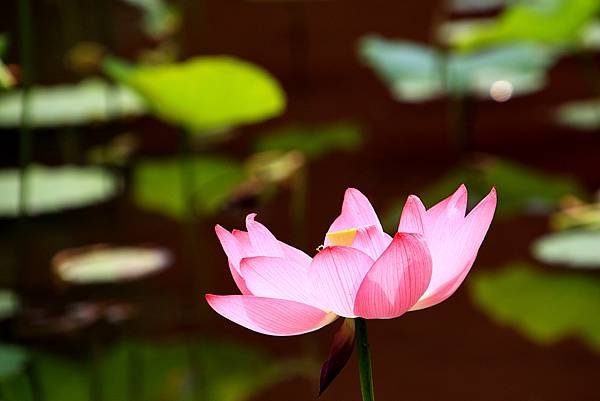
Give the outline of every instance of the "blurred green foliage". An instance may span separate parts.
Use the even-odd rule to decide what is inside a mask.
[[[149,36],[156,39],[160,39],[175,32],[179,28],[180,18],[179,12],[174,6],[163,0],[123,0],[127,3],[140,9],[143,13],[143,28],[145,33]]]
[[[186,344],[178,342],[153,343],[141,342],[123,342],[108,349],[98,358],[94,376],[92,365],[46,353],[37,353],[35,359],[42,392],[46,401],[80,401],[91,400],[91,391],[97,391],[102,399],[113,400],[159,401],[163,400],[186,401],[197,399],[228,401],[244,401],[268,386],[293,376],[305,375],[311,365],[308,361],[299,359],[277,360],[267,353],[244,346],[230,343],[207,341]],[[6,401],[29,401],[30,397],[13,399],[9,397]],[[96,380],[96,388],[91,387],[91,380]],[[200,393],[194,395],[194,387]],[[21,390],[20,395],[27,393]]]
[[[181,182],[182,178],[182,161],[174,159],[166,160],[149,160],[138,163],[135,168],[133,178],[133,194],[136,204],[143,209],[161,213],[176,218],[181,218],[185,216],[186,206]],[[190,160],[190,168],[194,184],[193,188],[188,188],[191,194],[195,214],[202,216],[217,212],[229,198],[237,186],[246,178],[244,170],[240,163],[231,160],[215,157],[198,157]]]
[[[9,379],[23,372],[29,359],[29,353],[23,348],[18,346],[0,343],[0,383]]]
[[[10,88],[14,85],[14,79],[6,67],[2,59],[6,50],[8,46],[8,41],[6,35],[0,33],[0,91]]]
[[[42,128],[76,126],[107,121],[118,118],[137,116],[145,113],[145,106],[139,96],[127,88],[110,85],[103,80],[92,78],[76,84],[60,85],[49,87],[33,87],[30,92],[29,126],[36,128]],[[0,96],[0,127],[14,128],[20,126],[22,111],[22,90],[15,90]]]
[[[470,54],[445,53],[437,49],[411,42],[389,40],[374,36],[367,36],[361,40],[359,50],[361,56],[365,63],[372,67],[390,88],[395,97],[400,101],[413,102],[425,101],[445,95],[462,96],[469,94],[489,99],[492,83],[503,79],[512,83],[513,89],[512,96],[527,94],[541,89],[545,83],[547,69],[556,62],[556,53],[547,48],[532,44],[515,44]]]
[[[0,57],[4,56],[5,53],[8,47],[8,39],[6,35],[4,34],[0,34]]]
[[[18,296],[12,290],[4,289],[0,289],[0,320],[8,318],[14,315],[14,313],[19,309],[20,303]]]
[[[600,9],[600,3],[596,0],[538,0],[516,2],[505,9],[495,22],[470,30],[457,38],[454,44],[457,49],[470,51],[508,43],[525,42],[539,43],[554,46],[567,46],[579,42],[583,30],[593,19]]]
[[[517,263],[497,272],[481,272],[473,273],[469,281],[470,292],[476,304],[495,321],[504,326],[512,327],[531,340],[543,344],[551,344],[567,338],[574,337],[581,339],[594,350],[600,352],[600,319],[596,318],[600,309],[600,280],[595,277],[572,274],[550,274],[534,270],[531,266]]]
[[[558,109],[557,116],[558,121],[563,125],[581,130],[585,130],[592,131],[600,128],[600,99],[588,99],[590,100],[585,100],[570,102],[562,106]]]
[[[600,269],[600,231],[590,230],[569,230],[547,235],[537,240],[534,244],[532,248],[533,253],[537,259],[545,263],[562,265],[577,268]]]
[[[506,217],[527,213],[547,213],[557,208],[560,200],[564,197],[570,195],[581,195],[585,192],[578,182],[572,178],[545,174],[519,164],[510,161],[493,158],[487,158],[482,161],[457,167],[451,170],[444,176],[434,183],[417,194],[426,206],[430,207],[453,193],[461,183],[465,183],[469,192],[469,207],[472,207],[488,193],[492,187],[497,187],[499,200],[495,215],[499,218]],[[385,226],[392,230],[396,230],[398,222],[405,199],[403,198],[392,205],[384,220]]]
[[[273,131],[259,138],[256,145],[257,151],[281,150],[285,151],[298,150],[309,159],[317,159],[331,152],[339,150],[346,151],[353,151],[359,148],[363,141],[363,133],[359,126],[349,123],[338,123],[334,124],[314,127],[299,125],[294,125]]]
[[[285,94],[277,81],[265,70],[255,65],[236,58],[224,56],[208,56],[194,58],[184,62],[154,66],[132,66],[115,59],[108,59],[104,64],[106,72],[113,78],[131,87],[143,96],[157,116],[172,124],[185,128],[194,133],[206,135],[241,124],[257,122],[280,114],[285,108]]]
[[[66,209],[86,206],[106,200],[115,195],[119,188],[119,180],[107,170],[96,167],[77,167],[73,166],[51,167],[46,167],[39,165],[28,166],[27,175],[27,188],[26,209],[29,215],[36,215],[56,212]],[[0,216],[6,216],[15,217],[19,215],[19,199],[20,173],[18,169],[5,169],[0,171]]]

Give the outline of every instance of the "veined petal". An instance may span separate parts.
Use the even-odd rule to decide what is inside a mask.
[[[244,256],[247,256],[253,253],[252,248],[252,247],[248,233],[245,231],[234,229],[232,230],[232,234],[239,242]]]
[[[283,251],[285,259],[289,260],[295,264],[303,266],[307,271],[309,267],[312,260],[312,258],[304,252],[296,248],[285,243],[280,241],[280,245]]]
[[[266,256],[283,257],[284,253],[279,242],[273,234],[263,225],[255,220],[256,213],[251,213],[246,218],[246,226],[248,231],[249,239],[254,255]]]
[[[386,319],[398,317],[410,309],[419,299],[428,287],[431,278],[432,266],[431,257],[421,234],[397,233],[389,246],[375,262],[365,277],[358,291],[354,309],[354,313],[361,317],[371,319]]]
[[[438,219],[442,218],[449,219],[461,219],[465,217],[468,198],[468,193],[464,184],[461,184],[457,190],[452,195],[433,206],[427,212],[427,216],[431,219]]]
[[[356,249],[342,246],[334,246],[325,248],[314,257],[309,270],[309,278],[313,288],[313,296],[320,308],[344,317],[357,317],[354,313],[354,301],[359,287],[365,275],[374,262],[368,255]]]
[[[436,223],[425,226],[425,237],[431,253],[434,267],[430,284],[428,289],[413,309],[420,309],[434,305],[443,301],[453,294],[463,281],[475,261],[478,251],[489,228],[495,211],[497,200],[496,190],[492,189],[488,195],[463,219],[461,224],[451,230],[443,227],[443,216]]]
[[[362,251],[375,260],[379,258],[392,241],[392,237],[377,227],[371,226],[372,227],[359,228],[352,244],[351,247]]]
[[[220,225],[215,225],[215,231],[218,238],[224,251],[227,256],[229,261],[233,266],[239,275],[240,272],[239,267],[239,263],[243,256],[243,250],[241,245],[237,238],[231,233]]]
[[[414,195],[409,195],[403,208],[398,228],[398,232],[402,232],[423,234],[424,230],[423,226],[426,212],[424,205],[418,197]]]
[[[252,295],[252,293],[248,288],[245,280],[231,262],[228,262],[231,274],[238,288],[243,295]]]
[[[308,278],[308,270],[305,266],[298,264],[290,259],[271,257],[256,256],[258,257],[243,258],[241,262],[241,269],[246,285],[253,295],[273,298],[290,300],[304,303],[309,305],[312,304],[311,288]]]
[[[281,241],[278,241],[284,253],[285,257],[293,260],[293,261],[303,265],[307,268],[310,264],[312,258],[304,252],[285,243]],[[263,256],[254,251],[250,242],[250,238],[247,232],[233,229],[232,233],[235,237],[240,243],[242,248],[243,253],[243,257],[258,256]]]
[[[241,275],[240,265],[240,261],[244,256],[245,251],[239,241],[234,234],[225,229],[219,225],[215,225],[215,232],[228,258],[228,263],[232,277],[241,293],[245,295],[251,294],[247,287],[243,278]]]
[[[382,230],[382,227],[378,218],[371,204],[365,196],[359,191],[353,188],[348,188],[345,193],[341,213],[332,224],[327,232],[334,232],[354,228],[371,226],[375,226]]]
[[[218,313],[224,317],[246,328],[264,334],[276,336],[289,336],[301,334],[316,330],[330,323],[338,317],[333,314],[329,314],[317,308],[293,301],[251,296],[238,295],[220,296],[207,294],[206,299],[210,306]]]

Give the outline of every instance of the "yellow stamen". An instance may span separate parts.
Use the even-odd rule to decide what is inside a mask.
[[[334,246],[351,246],[357,234],[357,229],[355,228],[334,232],[327,233],[326,237],[329,242],[329,245]]]

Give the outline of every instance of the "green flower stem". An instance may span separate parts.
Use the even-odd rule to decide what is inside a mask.
[[[374,391],[371,358],[367,332],[366,320],[359,318],[355,318],[356,340],[356,344],[359,361],[359,370],[362,398],[363,401],[374,401]]]

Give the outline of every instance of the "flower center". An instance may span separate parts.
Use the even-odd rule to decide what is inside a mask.
[[[340,230],[342,231],[331,232],[326,234],[326,238],[328,242],[327,245],[330,246],[351,246],[357,234],[357,228],[350,228],[352,229]]]

